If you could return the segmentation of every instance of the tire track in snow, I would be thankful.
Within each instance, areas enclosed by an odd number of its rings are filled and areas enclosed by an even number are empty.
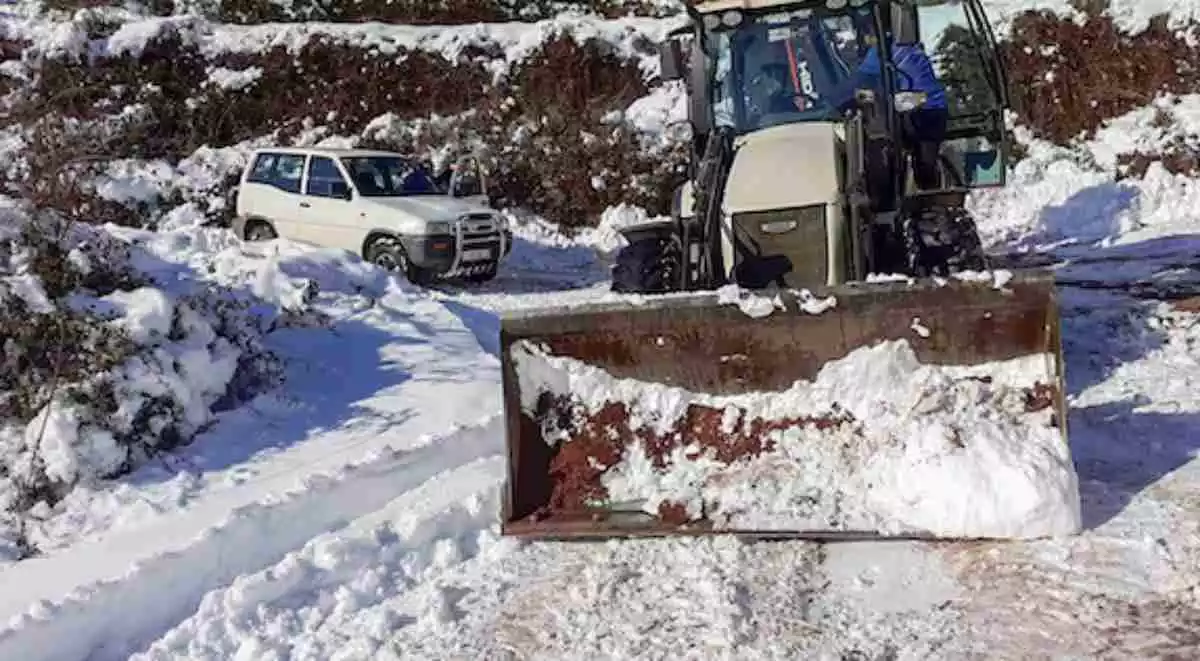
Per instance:
[[[450,470],[502,452],[502,419],[494,417],[479,426],[457,430],[413,450],[390,452],[348,467],[333,476],[306,479],[303,488],[278,499],[237,509],[221,524],[203,532],[182,548],[152,557],[133,566],[124,576],[96,582],[73,592],[57,603],[41,602],[22,615],[12,619],[0,631],[0,659],[37,659],[45,661],[98,661],[124,659],[196,611],[204,595],[242,576],[265,568],[321,533],[345,527],[348,523],[380,509],[410,491]]]
[[[399,628],[418,622],[454,619],[459,591],[443,584],[444,577],[477,557],[506,553],[515,543],[499,539],[496,528],[504,457],[491,455],[438,476],[342,531],[320,535],[267,569],[238,578],[229,586],[206,595],[196,612],[132,659],[137,660],[306,658],[374,659],[387,654],[381,648]],[[415,613],[401,607],[415,596],[420,600]]]

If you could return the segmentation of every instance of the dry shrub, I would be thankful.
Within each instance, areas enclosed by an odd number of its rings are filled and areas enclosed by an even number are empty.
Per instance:
[[[668,211],[673,187],[678,181],[678,166],[686,156],[682,149],[659,155],[646,154],[628,128],[620,127],[594,132],[561,120],[549,120],[531,129],[521,143],[502,148],[496,159],[495,203],[526,207],[567,228],[594,225],[603,210],[623,202],[638,205],[656,214]]]
[[[11,294],[0,293],[0,335],[4,370],[0,370],[0,421],[27,423],[49,402],[54,387],[80,382],[119,365],[135,353],[136,347],[123,332],[111,326],[96,323],[94,316],[68,310],[59,310],[54,313],[35,312],[21,299]]]
[[[227,144],[298,124],[302,120],[309,117],[339,133],[358,132],[373,118],[391,112],[403,118],[425,117],[434,114],[455,114],[484,104],[488,96],[490,77],[481,64],[470,57],[476,53],[467,52],[455,63],[428,52],[402,50],[393,54],[355,47],[326,36],[314,37],[295,55],[281,45],[261,54],[228,54],[213,63],[236,71],[259,66],[264,75],[248,89],[233,91],[214,89],[198,99],[201,105],[222,108],[226,119],[222,131],[207,144]]]
[[[6,38],[0,38],[0,62],[11,60],[18,60],[29,43],[25,41]]]
[[[1117,157],[1121,178],[1141,178],[1146,174],[1152,164],[1159,163],[1167,172],[1189,176],[1200,176],[1200,145],[1195,144],[1194,138],[1190,140],[1179,136],[1157,153],[1142,153],[1124,154]]]
[[[1118,172],[1121,177],[1141,178],[1146,174],[1152,164],[1159,163],[1167,172],[1192,176],[1200,173],[1200,136],[1188,133],[1179,124],[1174,114],[1163,107],[1158,107],[1151,125],[1174,136],[1154,153],[1140,152],[1118,155]]]
[[[69,221],[102,224],[110,223],[122,226],[143,226],[153,206],[150,201],[123,203],[101,197],[95,193],[91,182],[111,160],[123,157],[128,150],[123,141],[133,139],[145,121],[133,118],[95,123],[74,122],[60,115],[49,115],[38,120],[28,127],[25,136],[26,148],[23,153],[24,175],[15,181],[6,182],[8,188],[38,209],[53,210]]]
[[[508,139],[493,145],[498,203],[525,206],[567,227],[593,224],[604,209],[623,201],[649,208],[655,213],[666,211],[675,179],[672,175],[683,154],[658,155],[645,151],[632,129],[621,121],[605,123],[606,116],[625,108],[649,91],[638,68],[605,51],[608,45],[592,41],[580,45],[569,39],[550,41],[515,72],[511,94],[517,103],[506,109],[502,124],[518,127],[518,140]]]
[[[1009,68],[1011,95],[1018,108],[1020,121],[1031,128],[1038,137],[1060,144],[1091,135],[1103,122],[1149,104],[1161,93],[1190,93],[1200,82],[1200,49],[1192,47],[1166,27],[1166,17],[1157,17],[1147,30],[1134,36],[1121,33],[1110,18],[1094,12],[1083,25],[1055,17],[1049,12],[1028,12],[1014,22],[1012,39],[1002,46]]]
[[[16,236],[0,245],[0,257],[17,258],[27,263],[27,272],[37,278],[46,294],[52,300],[60,300],[73,293],[83,292],[93,296],[104,296],[117,291],[131,291],[151,283],[133,267],[128,244],[102,233],[89,233],[82,239],[72,232],[73,224],[52,216],[45,216],[38,221],[26,223]]]
[[[595,13],[607,17],[617,17],[632,14],[647,16],[660,16],[675,13],[646,0],[291,0],[217,0],[213,2],[184,3],[185,7],[197,5],[214,20],[239,24],[305,21],[367,22],[372,21],[412,24],[467,24],[480,22],[536,21],[551,18],[566,11]],[[47,8],[68,10],[125,5],[121,0],[48,0]],[[144,3],[151,13],[164,16],[175,13],[175,3],[170,0],[150,0]]]
[[[84,184],[102,161],[121,158],[180,160],[203,146],[227,145],[273,133],[285,140],[307,125],[321,125],[341,135],[359,135],[374,118],[389,114],[403,122],[436,115],[454,118],[448,131],[490,155],[494,199],[499,203],[526,206],[568,226],[592,222],[609,205],[628,200],[659,210],[666,208],[677,154],[665,162],[646,154],[633,130],[619,122],[606,125],[601,121],[648,92],[640,67],[616,53],[610,44],[594,39],[581,43],[566,34],[553,38],[497,85],[483,64],[484,52],[465,52],[456,63],[419,50],[386,54],[318,36],[293,55],[281,46],[261,54],[224,54],[208,62],[178,34],[169,32],[150,43],[140,55],[104,59],[90,66],[63,60],[46,61],[19,113],[33,127],[23,194],[42,206],[57,209],[75,219],[126,224],[153,224],[154,208],[183,200],[157,200],[154,204],[128,205],[96,199]],[[208,82],[208,68],[217,66],[239,71],[258,67],[262,77],[240,89],[223,89]],[[432,148],[433,133],[427,131],[372,146]],[[227,222],[230,205],[213,219]]]

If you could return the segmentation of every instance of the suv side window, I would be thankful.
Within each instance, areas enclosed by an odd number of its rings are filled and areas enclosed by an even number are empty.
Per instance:
[[[333,184],[340,183],[346,186],[346,182],[332,159],[314,155],[311,159],[307,182],[307,195],[333,198],[337,196],[333,192]]]
[[[265,184],[273,184],[271,178],[279,157],[279,155],[270,153],[260,153],[256,159],[247,178],[247,182]]]
[[[305,161],[305,156],[299,155],[286,154],[279,156],[274,175],[270,183],[286,191],[294,193],[300,193]]]
[[[257,157],[247,178],[247,182],[264,184],[274,186],[288,192],[299,193],[304,164],[305,156],[301,155],[269,153],[262,153]]]

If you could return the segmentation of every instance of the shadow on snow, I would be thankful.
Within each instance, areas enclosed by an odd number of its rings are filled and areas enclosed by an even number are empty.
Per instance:
[[[1046,230],[1040,236],[1005,245],[997,257],[997,268],[1048,266],[1054,268],[1059,286],[1068,401],[1113,377],[1118,368],[1144,359],[1167,343],[1166,330],[1152,322],[1158,302],[1200,297],[1200,234],[1166,236],[1120,245],[1103,245],[1104,239],[1121,233],[1121,216],[1136,206],[1137,190],[1109,183],[1082,190],[1064,204],[1043,209],[1041,221]],[[1080,479],[1084,527],[1090,530],[1116,517],[1140,493],[1194,459],[1200,449],[1200,413],[1147,412],[1138,409],[1153,400],[1145,392],[1153,378],[1134,382],[1138,392],[1125,400],[1072,408],[1068,422],[1073,459]],[[1060,241],[1064,244],[1046,251],[1002,254],[1004,250],[1028,251],[1035,242],[1046,243]]]

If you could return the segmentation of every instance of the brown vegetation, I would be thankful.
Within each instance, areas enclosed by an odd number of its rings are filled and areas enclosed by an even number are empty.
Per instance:
[[[485,22],[532,21],[547,19],[566,11],[594,13],[608,18],[628,15],[655,16],[665,13],[647,0],[297,0],[290,2],[267,0],[219,0],[209,18],[227,23],[244,24],[305,21],[366,22],[376,21],[409,24],[437,24],[452,25]],[[125,5],[119,0],[49,0],[45,3],[48,8],[71,11],[82,9]],[[175,13],[175,3],[169,0],[149,0],[144,3],[153,15],[167,16]]]
[[[1082,25],[1056,18],[1049,12],[1028,12],[1014,23],[1011,40],[1002,45],[1009,66],[1010,92],[1022,123],[1031,128],[1038,137],[1062,144],[1080,137],[1088,137],[1106,121],[1149,104],[1160,94],[1190,92],[1200,84],[1200,49],[1189,45],[1166,26],[1165,16],[1155,20],[1149,29],[1134,36],[1122,33],[1110,18],[1095,13]]]
[[[568,226],[591,223],[606,206],[629,200],[662,211],[669,198],[674,163],[645,153],[634,130],[624,124],[604,125],[601,120],[649,91],[637,64],[619,57],[608,44],[595,39],[579,43],[568,35],[552,39],[497,84],[483,65],[488,54],[468,49],[454,62],[420,50],[386,54],[318,36],[294,54],[281,46],[260,54],[226,54],[207,60],[179,34],[167,32],[139,54],[102,59],[88,66],[65,59],[46,60],[13,115],[33,130],[28,179],[21,182],[23,194],[75,218],[127,224],[149,217],[148,210],[89,198],[85,187],[73,183],[90,175],[89,165],[117,158],[162,159],[175,163],[203,146],[223,146],[274,133],[285,141],[309,125],[320,125],[338,135],[359,135],[373,119],[389,114],[414,129],[373,138],[368,145],[419,152],[439,147],[453,134],[461,144],[475,143],[491,173],[491,195],[496,203],[526,206]],[[242,89],[224,89],[207,81],[210,66],[241,70],[260,67],[262,76]],[[452,118],[437,126],[418,122],[433,115]],[[138,112],[119,114],[127,107],[139,108]]]

